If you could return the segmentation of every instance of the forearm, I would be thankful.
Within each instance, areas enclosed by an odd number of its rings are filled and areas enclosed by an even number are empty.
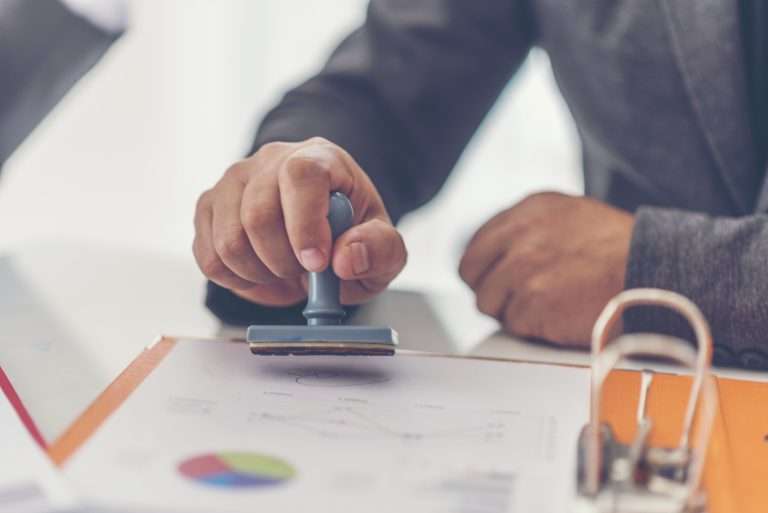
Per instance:
[[[280,103],[262,122],[252,151],[271,141],[295,142],[318,136],[326,138],[349,153],[373,183],[393,222],[432,198],[444,183],[463,150],[495,100],[526,55],[533,41],[532,25],[525,2],[496,0],[480,3],[455,0],[422,0],[411,2],[372,0],[365,23],[340,44],[319,74],[288,93]],[[264,307],[242,304],[215,285],[209,285],[208,306],[222,318],[231,322],[249,316],[259,320],[273,312],[278,319],[283,313]]]
[[[534,39],[530,17],[524,2],[493,0],[482,4],[449,0],[402,2],[387,0],[373,0],[370,4],[365,23],[340,44],[317,75],[288,93],[280,104],[266,117],[259,130],[254,149],[268,141],[283,140],[294,141],[316,136],[325,137],[343,148],[353,156],[377,186],[394,221],[431,199],[444,183],[465,147],[502,90],[525,57]]]
[[[90,69],[118,36],[104,31],[73,13],[59,2],[52,0],[7,0],[0,4],[0,69],[4,70],[0,82],[0,164],[7,159],[14,150],[66,93],[78,79]]]
[[[715,344],[715,363],[723,365],[738,365],[751,368],[768,368],[768,263],[768,215],[757,215],[740,218],[713,218],[705,215],[677,210],[656,208],[642,208],[637,212],[627,272],[626,287],[660,287],[684,294],[697,304],[710,322]],[[632,331],[658,331],[680,336],[689,336],[689,331],[679,317],[657,310],[645,309],[627,316],[627,328]]]

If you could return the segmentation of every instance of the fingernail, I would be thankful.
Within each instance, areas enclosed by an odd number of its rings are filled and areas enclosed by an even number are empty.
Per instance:
[[[370,265],[367,248],[364,243],[356,242],[349,245],[352,256],[352,265],[354,273],[357,275],[363,274],[369,271]]]
[[[300,251],[299,257],[304,268],[311,272],[317,272],[322,271],[325,265],[325,255],[319,248],[309,248]]]

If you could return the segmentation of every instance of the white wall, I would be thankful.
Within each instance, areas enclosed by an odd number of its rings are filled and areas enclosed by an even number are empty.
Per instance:
[[[194,203],[200,192],[214,183],[224,169],[247,149],[256,122],[286,87],[317,68],[339,38],[362,20],[366,3],[361,0],[218,0],[134,0],[132,30],[117,44],[97,68],[77,86],[7,163],[0,186],[0,250],[12,250],[41,240],[64,239],[189,256]],[[551,188],[575,192],[581,191],[575,135],[566,111],[556,93],[545,55],[534,53],[475,138],[446,188],[431,206],[405,220],[402,226],[410,249],[410,264],[398,283],[405,286],[457,287],[454,269],[463,244],[480,222],[532,190]]]

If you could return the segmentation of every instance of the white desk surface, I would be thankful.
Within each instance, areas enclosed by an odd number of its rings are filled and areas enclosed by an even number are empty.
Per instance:
[[[55,439],[131,361],[142,350],[160,335],[182,335],[208,337],[220,335],[242,337],[244,329],[222,327],[203,305],[204,280],[192,260],[125,250],[51,243],[32,247],[9,255],[0,255],[0,365],[8,375],[47,440]],[[588,364],[587,352],[561,350],[496,334],[496,324],[476,311],[470,295],[459,291],[448,293],[390,290],[360,311],[354,322],[391,325],[400,332],[402,348],[498,357],[553,363]],[[768,380],[768,374],[723,370],[719,374],[747,379]]]

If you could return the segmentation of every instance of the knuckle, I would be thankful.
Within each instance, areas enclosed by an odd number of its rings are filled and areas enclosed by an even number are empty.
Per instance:
[[[549,278],[543,274],[536,274],[527,279],[524,285],[525,296],[532,301],[537,299],[544,295],[550,289]]]
[[[241,231],[231,231],[217,238],[214,243],[214,246],[218,255],[225,259],[236,259],[244,255],[247,250],[249,244],[247,239]]]
[[[314,136],[305,140],[304,143],[308,145],[328,145],[335,146],[332,142],[325,138],[321,136]]]
[[[526,196],[515,205],[508,210],[510,215],[516,212],[517,210],[522,209],[530,208],[531,206],[536,204],[539,200],[541,193],[533,193]]]
[[[540,208],[541,204],[545,202],[547,193],[543,192],[537,192],[529,195],[522,199],[518,204],[513,206],[509,211],[509,216],[514,219],[519,215],[530,215],[531,212],[535,212]]]
[[[545,200],[552,199],[552,198],[560,196],[560,194],[555,192],[549,191],[539,191],[529,195],[526,199],[531,202],[535,202]]]
[[[468,273],[467,266],[464,260],[463,259],[460,263],[459,267],[458,272],[460,278],[464,283],[469,285]]]
[[[541,206],[543,204],[547,204],[551,205],[557,202],[562,202],[570,197],[560,192],[550,191],[539,191],[541,192],[536,192],[529,195],[521,201],[521,205],[527,205],[529,208]]]
[[[199,266],[204,275],[210,278],[216,279],[221,277],[228,270],[221,260],[213,255],[209,255],[204,257],[199,258],[198,261]]]
[[[291,143],[287,143],[276,141],[263,144],[256,153],[255,155],[259,157],[268,158],[280,153]]]
[[[505,314],[507,317],[513,316],[522,320],[530,318],[531,314],[533,310],[532,306],[535,301],[535,299],[527,290],[523,289],[515,296],[513,307],[508,308]]]
[[[241,213],[241,221],[245,229],[250,232],[256,234],[267,232],[279,224],[281,219],[282,215],[279,209],[263,206],[252,205],[244,208]]]
[[[548,191],[537,191],[527,196],[526,200],[531,202],[536,201],[550,197],[552,193]]]
[[[369,221],[371,229],[376,231],[378,233],[386,233],[393,229],[392,225],[384,220],[380,218],[375,218]]]
[[[229,166],[226,170],[224,174],[224,179],[240,179],[246,173],[249,166],[247,160],[240,160]]]
[[[407,261],[407,251],[405,243],[401,233],[387,220],[377,218],[369,221],[368,229],[368,233],[373,235],[376,239],[373,245],[377,254],[373,257],[379,257],[383,265],[381,271],[388,272],[398,271],[404,267]]]
[[[495,316],[498,312],[493,311],[488,296],[484,294],[478,294],[476,297],[476,308],[483,314],[491,316]]]
[[[459,266],[459,275],[462,280],[468,285],[472,287],[473,284],[471,282],[474,275],[474,264],[471,259],[465,256],[461,260]]]
[[[544,309],[541,308],[542,302],[542,294],[546,287],[546,281],[536,278],[528,279],[522,287],[519,295],[515,297],[514,305],[510,305],[505,314],[507,324],[504,328],[513,333],[524,336],[542,338],[547,338],[549,328],[542,315]]]
[[[307,185],[316,182],[321,179],[328,180],[330,171],[329,165],[325,160],[317,159],[301,155],[296,155],[288,158],[282,170],[283,176],[296,185]]]
[[[540,260],[542,255],[537,243],[523,243],[520,248],[515,251],[508,252],[508,260],[510,264],[519,269],[519,275],[525,276],[530,274],[536,267],[536,263]]]
[[[241,222],[246,230],[258,233],[261,226],[263,226],[264,220],[263,210],[254,206],[244,207],[241,212]]]
[[[296,149],[301,143],[283,142],[277,142],[270,142],[261,146],[258,151],[247,160],[253,163],[252,168],[256,171],[263,171],[275,169],[284,158]]]
[[[206,248],[203,242],[196,236],[192,245],[193,254],[200,270],[207,277],[213,279],[218,279],[222,274],[226,272],[226,268],[224,265],[214,252]]]
[[[527,337],[537,335],[536,330],[531,327],[532,322],[537,322],[533,318],[532,313],[525,305],[525,301],[519,301],[515,298],[503,313],[503,317],[501,321],[502,326],[505,331],[511,334]]]
[[[212,194],[210,189],[203,192],[199,197],[196,203],[195,210],[197,212],[204,210],[210,207],[211,201],[211,196]]]
[[[504,316],[501,322],[503,330],[509,334],[518,335],[525,335],[525,330],[521,323],[520,318],[514,315],[507,311]]]

